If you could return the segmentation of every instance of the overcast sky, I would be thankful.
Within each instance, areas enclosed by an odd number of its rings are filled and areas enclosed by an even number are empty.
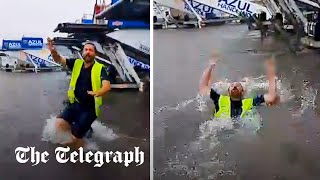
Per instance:
[[[83,14],[92,14],[94,6],[96,0],[0,0],[0,47],[2,44],[2,39],[21,39],[22,36],[42,37],[46,42],[46,37],[52,37],[55,35],[53,31],[59,23],[66,22],[74,22],[78,19],[82,18]],[[111,0],[106,0],[107,5]]]

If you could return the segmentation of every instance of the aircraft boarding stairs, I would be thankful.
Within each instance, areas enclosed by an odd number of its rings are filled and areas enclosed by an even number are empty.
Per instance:
[[[320,19],[319,15],[320,9],[319,3],[320,4],[319,0],[262,0],[267,6],[270,10],[275,18],[275,28],[283,34],[285,34],[284,30],[285,30],[288,25],[286,25],[286,22],[289,22],[289,27],[291,24],[291,28],[294,31],[296,38],[295,44],[299,51],[298,45],[299,46],[301,41],[305,45],[315,47],[320,47]]]
[[[69,33],[67,38],[59,37],[54,38],[54,43],[57,45],[64,46],[71,50],[75,58],[81,58],[82,51],[84,43],[87,41],[93,42],[97,48],[97,53],[96,60],[106,65],[106,66],[111,72],[113,79],[111,86],[112,89],[138,89],[141,91],[147,91],[149,80],[149,73],[144,70],[138,69],[131,63],[127,54],[133,55],[133,58],[138,60],[142,57],[147,60],[147,64],[150,64],[150,55],[134,47],[129,46],[116,39],[110,38],[107,34],[116,32],[115,28],[111,28],[106,24],[103,16],[108,15],[108,20],[113,19],[121,19],[121,15],[127,16],[115,9],[116,8],[121,8],[128,6],[137,2],[138,5],[147,6],[144,0],[130,1],[124,0],[121,0],[109,6],[104,6],[105,10],[101,8],[99,12],[95,12],[94,19],[90,22],[86,21],[87,23],[76,23],[60,23],[55,30],[55,32]],[[129,21],[137,19],[142,17],[129,16]],[[127,30],[129,34],[130,36],[130,30]]]
[[[248,6],[254,7],[251,16],[255,13],[258,14],[262,11],[266,13],[265,18],[258,19],[262,25],[272,27],[273,24],[274,29],[285,35],[288,35],[287,31],[292,31],[296,33],[297,45],[301,41],[305,44],[310,46],[317,47],[319,46],[320,26],[319,8],[320,0],[260,0],[258,5],[258,2],[247,1],[241,2],[246,4]],[[166,28],[167,26],[168,19],[163,15],[166,14],[161,11],[160,6],[165,6],[169,8],[178,9],[184,12],[193,13],[197,17],[198,21],[198,27],[202,28],[201,27],[201,23],[204,18],[203,16],[203,12],[195,7],[199,7],[199,5],[206,6],[208,10],[208,8],[212,8],[223,11],[231,15],[236,16],[240,16],[239,14],[235,14],[233,11],[229,11],[224,8],[218,3],[224,2],[228,2],[228,0],[216,0],[212,1],[206,0],[181,0],[179,5],[178,1],[168,0],[154,0],[154,10],[159,16],[163,16]],[[318,14],[316,18],[311,16]],[[192,5],[193,2],[193,5],[196,1],[196,6]],[[182,1],[184,4],[182,7],[181,4]]]
[[[101,44],[93,40],[89,40],[97,46],[98,52],[96,58],[97,61],[105,65],[108,70],[110,71],[112,79],[111,86],[112,88],[121,89],[125,88],[126,89],[139,89],[142,91],[144,84],[142,79],[143,77],[139,76],[138,72],[134,69],[132,64],[129,61],[120,43]],[[85,41],[82,40],[78,41],[73,38],[53,38],[55,45],[68,47],[74,55],[73,58],[82,58],[82,51],[83,45]]]
[[[181,0],[177,1],[173,0],[154,0],[154,12],[162,19],[164,19],[164,23],[165,29],[170,22],[168,17],[172,17],[170,9],[169,9],[169,14],[163,11],[161,7],[166,7],[171,9],[175,9],[188,14],[191,14],[196,17],[197,21],[197,27],[201,28],[206,24],[212,22],[219,22],[219,21],[223,22],[237,20],[242,20],[254,14],[258,14],[261,12],[266,12],[267,19],[270,19],[270,14],[265,6],[259,4],[248,0],[231,0],[233,1],[227,0]],[[218,15],[218,17],[212,18],[212,16]]]

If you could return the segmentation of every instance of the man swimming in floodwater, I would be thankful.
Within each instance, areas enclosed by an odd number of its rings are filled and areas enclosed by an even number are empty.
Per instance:
[[[68,67],[72,71],[70,83],[68,91],[68,97],[69,103],[62,113],[58,116],[56,124],[57,132],[62,131],[71,133],[73,139],[69,142],[66,142],[65,145],[70,145],[76,148],[82,147],[84,146],[84,142],[83,138],[89,130],[92,130],[91,125],[100,114],[100,107],[102,104],[102,98],[111,88],[109,74],[103,64],[101,64],[95,60],[96,52],[96,46],[92,43],[88,42],[84,45],[82,57],[81,59],[67,59],[59,55],[54,46],[52,40],[48,37],[48,48],[51,52],[54,61]]]
[[[266,64],[267,74],[269,84],[268,93],[258,96],[254,98],[244,98],[245,91],[242,85],[238,82],[232,82],[228,89],[228,96],[218,94],[215,90],[211,88],[211,83],[210,85],[211,78],[211,74],[214,69],[219,58],[218,54],[214,53],[210,60],[210,64],[209,65],[204,72],[201,78],[199,88],[201,94],[209,94],[210,92],[210,97],[213,101],[215,106],[214,113],[215,118],[236,118],[241,117],[241,118],[245,117],[246,113],[252,109],[253,107],[258,106],[264,103],[268,105],[274,105],[278,100],[276,92],[275,64],[273,59],[269,59]]]

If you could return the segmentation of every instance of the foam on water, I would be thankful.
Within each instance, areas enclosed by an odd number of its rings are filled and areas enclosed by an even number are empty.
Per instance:
[[[200,134],[198,140],[199,141],[194,142],[193,148],[204,148],[202,147],[197,147],[196,144],[198,145],[202,144],[201,141],[206,141],[210,143],[208,149],[212,149],[217,145],[220,143],[218,139],[218,133],[225,130],[229,130],[234,129],[234,123],[232,119],[213,119],[203,122],[199,127]]]
[[[115,139],[119,137],[113,132],[113,130],[107,127],[97,120],[93,122],[92,127],[93,131],[92,138],[90,139],[84,138],[85,142],[85,146],[84,149],[87,150],[98,150],[99,148],[95,140],[100,139],[98,140],[105,141],[110,141]],[[61,132],[57,132],[57,130],[55,126],[56,121],[56,117],[52,115],[49,119],[46,120],[46,123],[43,130],[42,136],[42,140],[47,142],[51,142],[55,144],[62,144],[71,140],[71,134],[69,133]]]
[[[216,146],[220,144],[220,139],[224,139],[224,140],[232,138],[235,135],[240,136],[238,135],[247,136],[253,136],[259,131],[262,126],[262,119],[259,113],[254,109],[247,113],[246,117],[237,119],[233,119],[229,118],[225,119],[219,118],[213,118],[200,124],[199,127],[199,131],[200,133],[197,140],[192,143],[192,149],[196,150],[197,149],[202,149],[213,150]]]

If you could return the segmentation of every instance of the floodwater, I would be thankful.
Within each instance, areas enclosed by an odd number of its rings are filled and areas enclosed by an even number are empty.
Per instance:
[[[261,44],[258,32],[254,31],[248,32],[246,25],[226,25],[196,29],[159,30],[154,31],[154,155],[154,167],[155,179],[208,179],[231,180],[316,180],[320,178],[320,118],[318,90],[320,86],[320,54],[314,50],[304,50],[296,54],[292,54],[284,43],[268,38]],[[230,120],[215,120],[211,119],[213,104],[208,96],[200,97],[197,93],[199,81],[203,71],[208,66],[208,59],[213,49],[219,51],[223,58],[217,65],[214,74],[214,81],[220,83],[213,85],[217,90],[223,92],[228,81],[243,81],[247,88],[248,96],[253,96],[266,91],[267,87],[264,65],[264,60],[273,54],[276,58],[278,90],[282,104],[272,107],[261,106],[248,117],[235,123]]]
[[[64,107],[63,102],[66,98],[66,92],[69,82],[69,78],[65,72],[33,73],[14,73],[0,71],[0,134],[1,138],[0,145],[0,179],[12,180],[21,179],[77,179],[81,180],[96,179],[149,179],[150,168],[149,163],[149,132],[150,122],[149,118],[150,114],[149,93],[141,93],[137,91],[133,91],[119,90],[110,92],[105,98],[106,103],[103,107],[103,116],[91,126],[94,128],[93,141],[88,149],[98,150],[102,152],[109,151],[134,151],[134,147],[139,147],[139,150],[144,152],[144,162],[141,166],[137,166],[133,161],[127,168],[124,164],[106,163],[101,168],[92,167],[97,163],[93,162],[90,164],[72,163],[60,164],[56,161],[54,149],[59,146],[51,142],[55,140],[53,130],[54,118]],[[49,160],[46,164],[41,163],[33,167],[31,162],[24,164],[20,164],[16,161],[15,154],[15,148],[20,147],[33,147],[40,152],[48,151],[49,155]]]

